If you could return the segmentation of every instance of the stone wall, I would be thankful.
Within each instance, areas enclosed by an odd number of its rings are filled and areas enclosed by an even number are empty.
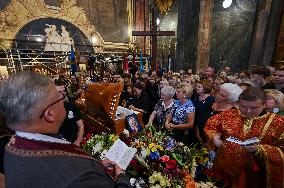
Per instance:
[[[128,43],[128,35],[127,31],[128,27],[127,18],[127,0],[77,0],[79,6],[83,8],[87,16],[91,23],[101,35],[105,41],[118,42],[123,42]]]
[[[211,38],[211,42],[209,64],[217,69],[221,69],[226,66],[231,66],[234,71],[238,71],[241,69],[247,69],[248,65],[254,25],[255,16],[256,8],[256,1],[248,1],[242,0],[233,2],[229,8],[223,8],[223,0],[215,0],[214,4],[212,22]]]

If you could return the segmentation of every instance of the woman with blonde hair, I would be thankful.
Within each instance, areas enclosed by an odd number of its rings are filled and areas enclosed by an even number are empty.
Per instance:
[[[187,145],[190,145],[193,141],[194,136],[194,132],[192,128],[193,127],[195,112],[195,108],[191,100],[190,101],[191,94],[192,96],[193,89],[191,85],[186,85],[188,86],[179,86],[177,89],[176,94],[177,100],[175,100],[173,108],[170,114],[167,116],[165,124],[165,128],[173,131],[173,137],[178,141],[182,142]]]

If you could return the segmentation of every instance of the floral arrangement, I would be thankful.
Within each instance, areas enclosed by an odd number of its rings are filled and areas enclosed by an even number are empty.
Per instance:
[[[188,188],[199,187],[214,187],[214,184],[210,182],[205,183],[201,182],[198,183],[193,180],[196,175],[198,166],[203,166],[208,160],[208,151],[204,148],[198,150],[195,146],[191,147],[188,147],[181,143],[177,142],[171,138],[168,132],[158,132],[151,126],[142,131],[134,134],[126,130],[118,136],[111,134],[93,135],[88,139],[83,147],[87,151],[97,158],[103,158],[105,154],[118,137],[129,146],[137,148],[137,152],[127,169],[127,173],[132,177],[130,181],[133,187],[143,187],[160,188],[173,187],[180,188],[184,187]]]

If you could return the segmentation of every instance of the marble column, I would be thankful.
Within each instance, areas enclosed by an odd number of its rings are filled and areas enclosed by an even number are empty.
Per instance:
[[[200,16],[198,38],[197,57],[196,70],[200,70],[205,68],[207,67],[209,63],[210,43],[210,35],[211,29],[212,15],[214,3],[214,0],[202,0],[200,1],[201,5],[200,11],[199,18]]]
[[[257,12],[257,16],[254,29],[253,42],[250,55],[249,65],[271,65],[272,58],[276,43],[276,38],[277,38],[280,20],[283,9],[284,1],[282,0],[261,0],[258,5]]]
[[[188,68],[192,68],[194,72],[195,71],[197,55],[198,27],[199,29],[199,17],[200,1],[194,0],[178,0],[178,17],[177,36],[176,59],[175,67],[175,71],[177,71],[182,70],[180,69],[187,70]]]
[[[265,43],[264,55],[263,60],[263,65],[271,65],[272,61],[273,53],[275,49],[277,36],[279,33],[279,27],[281,19],[281,13],[283,12],[284,8],[284,1],[282,0],[273,0],[271,7],[272,11],[271,9],[270,19],[268,25],[267,35]]]

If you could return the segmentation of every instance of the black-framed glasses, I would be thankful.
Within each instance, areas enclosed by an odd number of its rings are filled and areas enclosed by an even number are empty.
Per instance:
[[[45,111],[50,107],[54,105],[62,100],[64,101],[66,96],[66,93],[62,92],[60,92],[60,96],[62,96],[57,100],[46,107],[40,116],[40,119],[43,118]]]

